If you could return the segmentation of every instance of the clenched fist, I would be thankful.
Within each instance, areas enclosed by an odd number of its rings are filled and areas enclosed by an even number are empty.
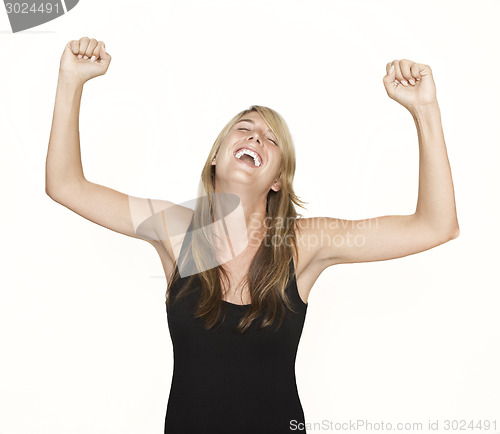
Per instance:
[[[104,75],[108,68],[111,61],[111,56],[105,51],[104,43],[93,38],[83,37],[81,39],[69,41],[65,48],[60,63],[60,69],[59,73],[66,79],[76,82],[83,85],[87,81],[97,76]]]
[[[432,71],[429,65],[414,62],[408,59],[394,60],[386,65],[386,74],[383,79],[385,88],[389,97],[402,105],[411,112],[425,106],[437,103],[436,89]]]

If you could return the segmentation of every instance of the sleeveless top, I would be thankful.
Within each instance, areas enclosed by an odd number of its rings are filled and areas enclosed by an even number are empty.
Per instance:
[[[225,316],[212,330],[205,329],[200,318],[194,318],[193,313],[202,286],[196,281],[195,290],[166,308],[169,331],[173,345],[174,361],[173,373],[165,420],[165,434],[269,434],[306,433],[304,415],[297,389],[295,373],[295,360],[308,306],[300,297],[297,286],[293,258],[290,262],[290,278],[286,290],[296,314],[285,307],[286,316],[280,328],[276,330],[277,323],[258,330],[261,317],[256,318],[243,335],[234,330],[250,305],[239,305],[222,300]],[[188,276],[178,280],[171,288],[171,296],[175,296],[184,284]],[[181,258],[191,237],[192,220],[181,247]]]

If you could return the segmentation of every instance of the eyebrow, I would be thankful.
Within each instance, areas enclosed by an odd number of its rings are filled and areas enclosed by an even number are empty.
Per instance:
[[[237,122],[236,123],[236,124],[242,122],[247,121],[245,122],[250,122],[254,124],[255,124],[255,121],[254,121],[250,119],[242,119]],[[273,132],[269,129],[268,128],[268,132],[272,133]]]

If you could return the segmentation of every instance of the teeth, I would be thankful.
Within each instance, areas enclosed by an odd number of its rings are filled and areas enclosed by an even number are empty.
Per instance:
[[[237,152],[235,156],[239,159],[242,155],[246,154],[250,156],[254,159],[255,165],[255,166],[259,167],[262,164],[259,158],[258,154],[248,149],[241,149],[241,150]]]

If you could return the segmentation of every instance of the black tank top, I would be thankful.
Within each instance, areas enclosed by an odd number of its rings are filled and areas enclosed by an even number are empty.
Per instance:
[[[205,329],[201,319],[193,317],[193,313],[201,286],[197,285],[186,297],[167,307],[168,326],[173,345],[174,361],[173,375],[165,419],[165,434],[267,434],[306,433],[304,415],[297,389],[295,373],[295,360],[308,305],[299,297],[293,261],[290,260],[290,278],[286,290],[293,304],[296,314],[285,307],[286,317],[278,331],[274,326],[258,329],[259,317],[243,335],[234,330],[249,305],[239,305],[224,301],[225,317],[222,324],[217,324],[213,330]],[[191,239],[192,220],[183,242],[180,255],[182,257]],[[184,284],[188,276],[178,280],[171,288],[171,296],[175,295]]]

